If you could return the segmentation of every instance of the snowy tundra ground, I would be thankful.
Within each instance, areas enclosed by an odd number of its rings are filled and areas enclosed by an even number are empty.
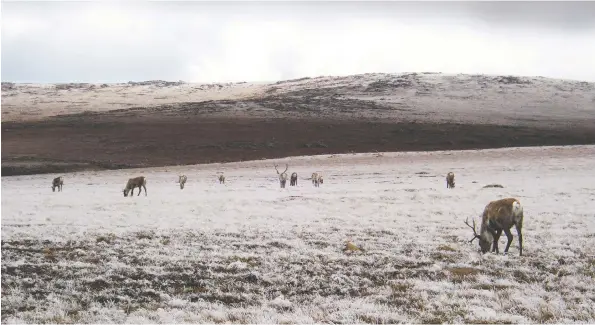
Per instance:
[[[595,322],[595,146],[578,146],[453,152],[368,154],[304,157],[238,163],[66,174],[63,193],[50,191],[52,175],[2,177],[2,323],[22,322],[137,323],[332,323],[443,322],[497,323],[540,322],[550,323]],[[509,196],[517,197],[525,207],[524,256],[519,257],[516,231],[509,255],[478,254],[478,242],[469,243],[473,233],[462,221],[478,217],[488,201]],[[121,190],[128,178],[142,174],[148,178],[148,196],[123,197]],[[272,163],[290,163],[289,172],[299,172],[299,186],[280,189]],[[367,251],[347,255],[341,251],[345,240],[349,238]],[[325,174],[325,184],[315,189],[307,178],[314,170]],[[456,172],[456,189],[447,189],[444,177],[449,170]],[[189,176],[184,191],[176,183],[178,172]],[[215,179],[217,171],[225,171],[227,183],[220,186]],[[495,182],[505,188],[482,188]],[[500,247],[502,253],[506,238],[502,235]]]

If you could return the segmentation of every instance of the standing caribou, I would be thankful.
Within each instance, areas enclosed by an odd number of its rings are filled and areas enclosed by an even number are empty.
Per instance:
[[[454,174],[453,172],[449,172],[446,177],[447,188],[454,188],[455,186],[454,178]]]
[[[322,175],[316,172],[315,171],[312,175],[311,180],[312,178],[312,182],[315,187],[319,187],[321,183],[322,185],[323,183],[323,179]]]
[[[288,164],[286,164],[286,169],[281,173],[280,174],[277,168],[278,166],[276,165],[274,166],[276,171],[279,176],[280,186],[281,188],[285,188],[285,185],[288,177],[286,173],[286,172],[288,168]]]
[[[290,186],[297,186],[297,184],[298,176],[296,172],[294,172],[291,174],[290,181]]]
[[[507,253],[513,240],[513,236],[510,230],[514,224],[517,232],[519,244],[519,255],[522,256],[523,245],[522,240],[523,208],[519,201],[515,198],[506,198],[489,202],[486,206],[481,216],[482,221],[479,234],[476,231],[474,219],[473,226],[469,225],[468,220],[464,221],[466,225],[472,228],[474,236],[470,241],[471,243],[475,238],[479,239],[480,248],[482,253],[488,252],[492,244],[492,252],[499,254],[498,241],[503,230],[507,238],[507,244],[503,253]]]
[[[135,178],[130,178],[127,182],[126,186],[123,190],[124,197],[127,197],[129,192],[130,192],[132,198],[134,190],[137,186],[139,188],[139,192],[137,196],[139,196],[142,191],[143,187],[145,191],[145,195],[147,196],[146,182],[147,182],[146,178],[144,176],[140,176]]]
[[[224,184],[225,182],[225,176],[222,174],[218,176],[218,179],[220,184]]]
[[[63,177],[61,176],[54,178],[52,182],[52,191],[55,192],[55,190],[57,187],[59,192],[63,191],[62,190],[63,184]]]
[[[184,189],[184,186],[187,180],[187,176],[183,175],[179,175],[178,183],[180,184],[180,189]]]

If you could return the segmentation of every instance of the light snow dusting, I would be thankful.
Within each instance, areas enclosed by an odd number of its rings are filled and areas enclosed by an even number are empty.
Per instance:
[[[570,146],[439,152],[366,154],[302,157],[223,164],[64,174],[64,192],[51,192],[52,175],[2,177],[2,323],[346,323],[451,322],[480,323],[595,323],[595,146]],[[519,256],[516,231],[508,256],[502,254],[507,237],[500,238],[501,255],[478,253],[478,242],[468,243],[473,234],[463,221],[468,217],[477,220],[487,202],[504,197],[517,197],[524,206],[524,256]],[[148,193],[125,198],[121,192],[128,178],[146,175]],[[298,172],[298,186],[280,189],[273,164],[289,164],[288,174]],[[347,254],[341,250],[348,239],[366,251]],[[316,189],[308,178],[315,171],[325,176],[325,183]],[[454,171],[456,188],[446,189],[446,172]],[[182,191],[176,181],[181,173],[189,177]],[[225,172],[226,184],[218,184],[217,172]],[[489,184],[499,184],[504,187],[482,188]]]
[[[354,116],[441,122],[453,121],[511,125],[537,124],[542,127],[548,124],[590,121],[595,114],[595,83],[591,82],[532,77],[429,73],[369,73],[349,76],[324,76],[313,78],[304,78],[267,83],[231,83],[199,84],[182,82],[151,81],[105,84],[74,83],[66,84],[18,84],[2,82],[2,117],[4,121],[32,120],[55,115],[109,111],[133,108],[143,108],[213,101],[218,101],[218,111],[209,114],[224,116],[238,116],[249,110],[253,116],[256,112],[265,112],[268,118],[273,112],[270,104],[253,102],[264,98],[271,100],[281,98],[294,100],[299,98],[323,100],[314,108],[322,113],[333,110],[332,103],[341,98],[343,105],[350,100],[360,101]],[[234,101],[232,105],[224,101]]]

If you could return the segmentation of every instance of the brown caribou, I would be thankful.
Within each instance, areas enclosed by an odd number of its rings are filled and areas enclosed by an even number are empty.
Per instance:
[[[296,172],[293,172],[290,178],[290,186],[297,186],[298,176]]]
[[[492,245],[492,252],[499,253],[498,245],[498,241],[503,231],[507,238],[507,244],[503,253],[507,253],[513,240],[513,236],[510,230],[514,224],[518,236],[519,246],[519,255],[522,256],[523,246],[522,233],[523,217],[523,208],[520,202],[515,198],[506,198],[498,200],[492,201],[487,204],[481,216],[482,220],[479,233],[477,233],[474,219],[473,226],[469,225],[468,220],[464,221],[466,225],[472,228],[474,236],[470,241],[471,242],[475,239],[479,239],[480,248],[482,253],[487,253]]]
[[[185,175],[179,175],[178,183],[180,184],[180,189],[184,189],[185,184],[187,180],[187,176]]]
[[[278,166],[276,165],[274,166],[276,171],[279,176],[280,186],[281,188],[285,188],[286,182],[288,177],[286,172],[288,168],[288,164],[286,164],[286,169],[281,173],[279,172],[277,168]]]
[[[447,188],[453,188],[455,187],[454,176],[455,176],[453,172],[449,172],[446,177]]]
[[[147,192],[146,185],[147,181],[145,177],[143,176],[138,176],[140,177],[130,178],[127,182],[126,186],[123,190],[124,197],[127,197],[129,192],[132,198],[134,190],[137,186],[139,189],[138,197],[141,193],[143,187],[145,191],[145,195],[147,196]]]
[[[322,174],[315,172],[314,172],[311,177],[313,185],[316,187],[318,187],[324,182]]]
[[[57,187],[59,192],[63,191],[62,190],[63,184],[63,177],[61,176],[54,178],[52,182],[52,191],[55,192],[55,190]]]

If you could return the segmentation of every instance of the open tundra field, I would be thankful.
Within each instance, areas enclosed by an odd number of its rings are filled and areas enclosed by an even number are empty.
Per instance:
[[[64,174],[64,192],[52,192],[50,185],[56,174],[2,177],[2,323],[22,322],[143,323],[360,323],[417,322],[514,323],[529,322],[560,323],[595,322],[595,146],[568,146],[442,152],[329,155],[222,164],[71,173]],[[488,201],[513,196],[524,205],[524,256],[519,257],[517,232],[508,255],[503,255],[505,236],[500,239],[501,254],[478,254],[478,242],[469,243],[473,233],[464,223],[465,218],[477,220]],[[148,196],[123,197],[122,190],[129,177],[146,175]],[[273,163],[299,174],[298,186],[280,189]],[[366,251],[345,254],[341,249],[348,238]],[[325,183],[315,189],[308,178],[315,171],[325,175]],[[456,188],[446,189],[445,174],[454,171]],[[189,176],[184,191],[176,183],[179,172]],[[217,184],[216,172],[225,171],[226,185]],[[483,188],[490,184],[501,184],[503,188]]]

